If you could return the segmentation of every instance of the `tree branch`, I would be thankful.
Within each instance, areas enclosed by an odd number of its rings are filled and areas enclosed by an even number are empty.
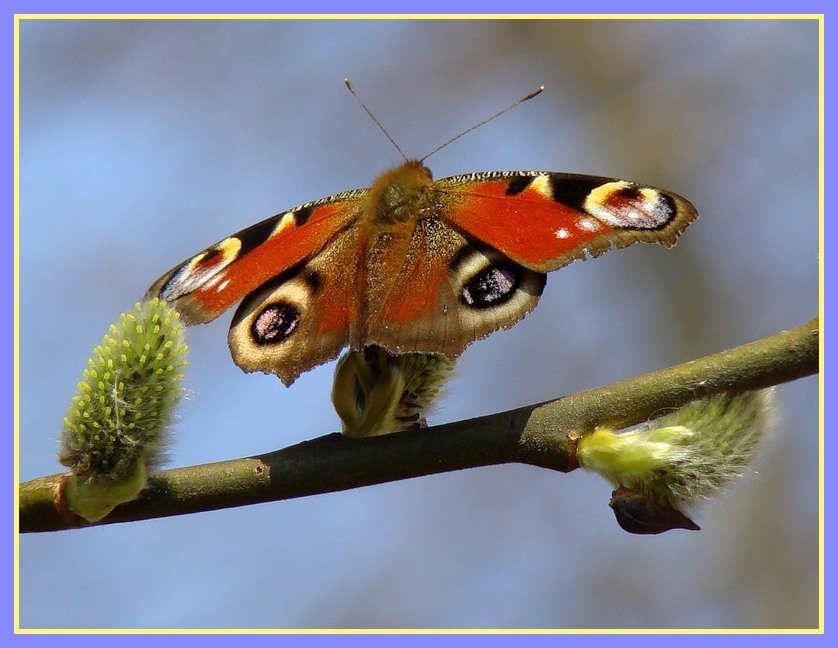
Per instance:
[[[820,330],[817,318],[801,326],[749,344],[669,368],[547,402],[474,419],[418,430],[362,439],[349,439],[340,434],[331,434],[270,453],[252,457],[159,472],[150,479],[140,498],[122,505],[97,524],[141,520],[307,496],[479,466],[517,462],[568,472],[576,468],[574,435],[569,433],[590,430],[599,425],[621,428],[655,418],[696,399],[728,391],[739,392],[766,387],[817,373],[819,369]],[[62,474],[32,480],[19,486],[19,528],[21,532],[52,531],[93,525],[67,511],[61,501]]]

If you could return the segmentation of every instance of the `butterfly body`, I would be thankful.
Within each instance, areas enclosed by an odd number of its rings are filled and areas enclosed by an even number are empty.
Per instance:
[[[670,246],[697,214],[691,204],[677,195],[628,182],[599,177],[545,172],[496,172],[459,175],[436,181],[421,162],[409,161],[381,175],[369,189],[343,192],[278,214],[229,237],[173,268],[152,285],[147,295],[169,301],[190,324],[210,321],[240,300],[228,338],[234,361],[245,370],[276,373],[289,386],[303,372],[338,355],[347,344],[359,350],[374,343],[395,354],[421,352],[457,356],[471,342],[515,323],[535,306],[546,282],[546,273],[577,259],[645,240]]]

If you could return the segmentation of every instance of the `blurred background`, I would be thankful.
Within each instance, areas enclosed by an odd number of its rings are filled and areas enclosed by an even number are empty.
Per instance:
[[[129,307],[162,272],[219,239],[280,210],[369,182],[401,159],[342,86],[348,75],[405,151],[417,157],[543,82],[548,92],[442,151],[429,161],[436,177],[483,170],[532,169],[598,174],[642,181],[680,193],[692,201],[702,215],[673,249],[640,245],[552,273],[539,307],[520,324],[469,347],[431,424],[507,410],[664,367],[797,326],[815,315],[818,307],[818,35],[816,21],[489,20],[417,21],[73,21],[22,21],[20,32],[21,242],[21,480],[59,472],[56,453],[60,424],[87,356],[118,312]],[[778,388],[779,423],[750,473],[720,498],[693,511],[703,530],[640,538],[620,531],[607,504],[612,488],[597,476],[512,465],[465,471],[333,494],[184,517],[20,537],[20,625],[31,628],[357,628],[479,628],[814,627],[818,621],[818,381],[812,377]],[[333,364],[317,367],[287,390],[274,376],[244,374],[232,363],[225,343],[230,314],[190,332],[189,398],[181,408],[170,465],[185,466],[266,452],[338,429],[329,399]]]

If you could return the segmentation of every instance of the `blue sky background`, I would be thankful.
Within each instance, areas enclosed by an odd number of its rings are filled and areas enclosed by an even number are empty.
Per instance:
[[[130,306],[162,271],[223,237],[272,213],[340,190],[367,185],[399,156],[344,90],[342,78],[349,75],[406,152],[419,155],[542,82],[546,94],[450,146],[429,161],[437,177],[478,170],[539,169],[624,177],[671,189],[692,200],[702,215],[673,250],[641,245],[552,273],[539,307],[519,325],[469,347],[432,422],[456,420],[531,403],[670,365],[796,326],[817,313],[817,24],[812,21],[25,21],[21,26],[21,480],[57,472],[56,449],[60,423],[88,353],[118,312]],[[607,504],[611,487],[595,476],[514,465],[479,469],[305,499],[156,521],[20,537],[20,624],[27,627],[806,627],[817,625],[817,380],[809,377],[778,389],[779,422],[750,475],[695,512],[701,533],[674,532],[651,539],[620,531]],[[190,465],[265,452],[338,429],[328,397],[333,365],[316,368],[286,390],[275,377],[242,374],[226,349],[227,317],[191,331],[190,397],[181,410],[170,465]]]

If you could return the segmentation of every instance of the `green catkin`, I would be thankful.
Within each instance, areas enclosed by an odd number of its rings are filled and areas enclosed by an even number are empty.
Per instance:
[[[771,421],[771,389],[734,394],[723,394],[694,402],[632,431],[620,433],[602,427],[580,438],[577,453],[580,466],[599,473],[618,487],[631,488],[676,505],[693,503],[714,496],[734,479],[746,472]]]
[[[110,326],[100,345],[94,349],[63,422],[58,460],[72,471],[66,492],[70,508],[88,519],[100,519],[117,504],[134,498],[144,486],[147,473],[160,465],[167,443],[167,431],[182,392],[181,383],[187,362],[184,329],[177,313],[159,299],[136,305],[132,313],[122,313],[117,323]]]
[[[344,434],[351,437],[375,436],[424,426],[426,415],[454,368],[454,361],[441,355],[418,353],[394,355],[377,346],[369,346],[362,352],[350,350],[340,358],[336,370],[332,393],[333,404],[342,422]]]

